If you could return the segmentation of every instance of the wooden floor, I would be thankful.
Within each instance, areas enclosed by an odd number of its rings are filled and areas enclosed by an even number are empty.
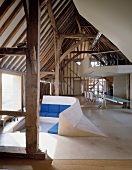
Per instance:
[[[50,161],[37,160],[33,160],[9,159],[1,159],[0,162],[0,169],[17,170],[132,170],[132,160],[94,160],[53,160],[52,164],[50,164]]]
[[[100,160],[94,159],[82,159],[84,160],[78,159],[74,160],[70,159],[64,160],[60,160],[54,159],[51,165],[51,161],[49,160],[35,160],[29,159],[31,160],[17,159],[9,159],[5,158],[7,159],[0,159],[0,169],[7,170],[7,169],[10,170],[132,170],[132,159],[130,160],[124,159],[126,160],[120,159],[116,160],[112,159],[98,159]],[[82,96],[80,99],[81,106],[82,105],[85,107],[91,107],[91,109],[96,109],[98,108],[98,104],[90,105]],[[115,107],[114,104],[113,107]],[[111,105],[110,107],[112,107]],[[117,105],[116,107],[118,107]],[[109,105],[108,106],[109,108]]]

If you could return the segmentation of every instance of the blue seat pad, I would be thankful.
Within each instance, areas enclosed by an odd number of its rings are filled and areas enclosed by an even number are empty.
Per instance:
[[[59,114],[63,111],[70,107],[70,105],[66,105],[52,104],[41,104],[40,107],[40,116],[49,117],[58,117],[59,119]]]
[[[59,112],[61,112],[65,110],[71,106],[69,105],[60,105]]]
[[[55,125],[51,127],[48,131],[48,133],[57,134],[58,134],[58,127],[59,123],[56,123]]]
[[[45,112],[49,112],[49,104],[41,104],[40,107],[40,111]]]
[[[51,104],[49,104],[49,113],[59,113],[59,105]]]
[[[49,117],[59,117],[58,113],[48,113],[44,116]]]
[[[47,116],[45,115],[49,113],[47,112],[45,112],[41,111],[40,114],[40,116]]]

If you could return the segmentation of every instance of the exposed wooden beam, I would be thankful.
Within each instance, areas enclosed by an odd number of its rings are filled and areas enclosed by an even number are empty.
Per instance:
[[[57,95],[58,97],[59,93],[59,68],[60,60],[59,62],[60,58],[60,51],[63,39],[62,41],[62,38],[59,38],[58,32],[54,16],[52,9],[50,0],[47,0],[47,7],[50,19],[51,20],[51,24],[53,28],[54,36],[54,44],[55,60],[55,95]]]
[[[0,29],[0,37],[6,29],[10,24],[17,14],[18,14],[22,7],[22,3],[20,0],[20,2],[11,14],[8,18],[4,23]],[[10,2],[9,0],[8,2]]]
[[[22,69],[25,65],[26,68],[26,58],[22,58],[24,59],[19,60],[18,64],[15,66],[14,70],[16,70],[21,71],[21,67]]]
[[[16,55],[19,56],[19,55],[22,56],[22,55],[26,55],[27,48],[0,48],[0,58],[2,58],[2,56],[4,57],[6,55],[6,56],[16,56]],[[4,56],[3,55],[4,55]]]
[[[91,50],[87,51],[72,51],[69,53],[86,53],[98,55],[101,54],[113,53],[118,52],[121,50],[109,51],[94,51]]]
[[[10,66],[9,68],[13,70],[14,69],[19,65],[20,61],[21,59],[22,61],[21,57],[17,56],[16,56],[13,62]]]
[[[44,0],[40,0],[40,5],[42,9],[46,4],[46,1]]]
[[[5,0],[2,4],[0,8],[0,20],[1,20],[10,7],[11,7],[15,0]]]
[[[64,64],[62,68],[63,69],[72,61],[82,53],[78,53],[76,54],[72,57],[73,58],[68,59],[67,63]]]
[[[42,72],[41,70],[40,75],[40,79],[48,75],[55,75],[55,72]]]
[[[45,56],[40,62],[40,69],[42,69],[45,64],[49,61],[50,57],[54,54],[54,50],[52,46],[51,48],[52,49],[48,51],[48,52]],[[42,56],[41,57],[42,59]]]
[[[78,17],[75,18],[78,26],[79,32],[80,33],[82,33],[81,27]]]
[[[102,34],[101,32],[98,32],[91,46],[91,49],[93,49],[99,40]]]
[[[13,47],[15,47],[19,44],[17,43],[21,43],[20,42],[25,35],[26,35],[27,31],[26,28],[20,35],[16,41],[14,42]]]
[[[27,47],[29,51],[28,51],[26,59],[26,106],[26,152],[29,153],[37,153],[39,150],[39,102],[40,96],[39,98],[40,82],[40,61],[39,56],[40,50],[39,52],[40,40],[40,8],[39,1],[35,0],[29,0],[29,22],[27,22]],[[32,64],[31,65],[31,60],[35,60],[36,65]],[[32,71],[35,69],[36,66],[36,71]],[[34,50],[35,47],[35,52]]]
[[[77,73],[76,74],[74,70],[71,70],[71,68],[67,67],[72,73],[78,77],[80,77]]]
[[[77,47],[84,41],[85,41],[85,38],[82,38],[81,40],[71,46],[60,58],[60,64],[62,62],[69,53]]]
[[[55,20],[54,16],[51,5],[50,0],[47,0],[47,6],[48,12],[51,22],[53,29],[57,35],[58,37],[58,33]]]
[[[60,34],[61,37],[70,39],[83,38],[92,38],[92,39],[96,37],[96,35],[88,34]]]
[[[97,55],[102,54],[115,53],[119,52],[121,50],[117,50],[113,51],[105,51],[95,52],[91,53]]]
[[[6,47],[11,40],[15,35],[24,23],[25,21],[25,17],[22,17],[22,18],[17,25],[10,34],[1,46],[4,47]]]
[[[26,116],[26,112],[12,111],[0,111],[0,115],[6,115],[10,116],[21,117]]]
[[[85,53],[89,53],[89,54],[93,53],[97,53],[99,51],[88,50],[86,51],[73,51],[69,52],[74,54],[75,53],[80,53],[78,54],[82,53],[80,54]]]
[[[29,21],[29,4],[28,0],[23,0],[24,12],[25,12],[26,20]]]
[[[56,55],[55,60],[55,95],[58,96],[59,94],[59,88],[60,90],[59,85],[60,83],[59,82],[60,78],[59,80],[59,67],[60,69],[59,65],[60,67],[60,62],[61,48],[63,40],[63,38],[58,38],[56,41],[56,46],[55,57]]]

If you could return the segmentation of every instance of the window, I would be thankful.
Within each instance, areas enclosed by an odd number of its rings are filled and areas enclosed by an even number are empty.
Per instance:
[[[22,102],[21,87],[22,89],[21,84],[21,76],[19,75],[14,75],[2,73],[2,110],[4,110],[17,111],[22,109]]]

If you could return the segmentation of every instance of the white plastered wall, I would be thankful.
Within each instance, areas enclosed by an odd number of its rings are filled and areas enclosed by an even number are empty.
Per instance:
[[[130,75],[130,101],[131,99],[130,105],[131,110],[132,108],[132,72]]]
[[[132,52],[131,48],[132,40],[132,9],[131,11],[132,5],[132,1],[130,0],[82,0],[73,0],[80,14],[88,21],[94,26],[112,42],[116,45],[129,60],[132,61]]]
[[[127,85],[128,73],[127,75],[123,75],[115,76],[113,78],[113,94],[114,96],[126,99],[127,98],[127,94],[128,84]]]

